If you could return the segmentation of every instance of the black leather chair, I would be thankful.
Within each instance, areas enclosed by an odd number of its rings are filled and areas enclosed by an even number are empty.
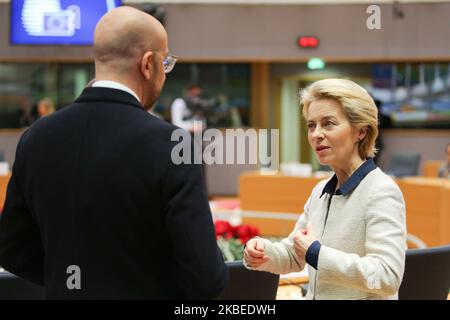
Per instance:
[[[279,276],[271,273],[258,271],[252,271],[245,268],[242,261],[235,261],[233,262],[227,262],[229,273],[229,281],[227,286],[218,299],[221,300],[275,300],[278,287]]]
[[[450,245],[445,246],[421,249],[411,249],[407,250],[406,254],[405,271],[402,283],[399,290],[399,300],[446,300],[448,296],[450,288]]]
[[[42,287],[22,279],[10,273],[6,272],[0,272],[0,300],[40,300],[44,298],[44,288]]]
[[[396,177],[417,176],[420,162],[420,154],[408,153],[393,153],[391,157],[389,167],[387,171],[388,174]]]

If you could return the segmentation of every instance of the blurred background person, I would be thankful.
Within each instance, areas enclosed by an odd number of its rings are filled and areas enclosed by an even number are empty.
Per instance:
[[[48,115],[54,112],[55,112],[55,106],[53,100],[49,98],[44,98],[39,100],[36,104],[32,106],[30,111],[25,113],[22,119],[21,120],[21,126],[28,126],[32,124],[39,119]]]
[[[37,119],[41,118],[55,112],[55,106],[53,102],[50,98],[46,98],[39,100],[39,102],[37,104]]]
[[[190,132],[194,132],[201,129],[202,127],[206,127],[206,121],[205,112],[206,106],[202,97],[203,89],[197,84],[190,84],[187,88],[184,96],[174,100],[171,106],[171,123]],[[198,125],[200,121],[201,126]]]
[[[55,107],[53,101],[49,98],[44,98],[40,100],[39,100],[35,106],[33,108],[31,114],[30,124],[31,124],[37,120],[54,112],[55,112]]]

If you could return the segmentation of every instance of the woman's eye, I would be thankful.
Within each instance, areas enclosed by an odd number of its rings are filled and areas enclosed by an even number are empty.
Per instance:
[[[308,123],[308,129],[311,130],[315,128],[315,124],[310,123],[309,125]]]

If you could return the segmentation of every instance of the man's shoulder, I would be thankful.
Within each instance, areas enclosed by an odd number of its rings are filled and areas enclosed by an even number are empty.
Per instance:
[[[181,129],[170,123],[153,115],[142,108],[131,106],[127,106],[129,108],[118,111],[107,110],[108,106],[94,106],[90,103],[80,103],[76,101],[54,113],[37,120],[28,128],[27,133],[30,137],[42,133],[52,133],[52,135],[61,133],[74,132],[78,130],[84,130],[86,125],[86,121],[90,119],[95,122],[94,124],[100,131],[103,126],[107,127],[113,125],[121,126],[121,124],[128,123],[126,131],[116,133],[122,135],[126,134],[135,135],[145,134],[154,139],[158,137],[166,138],[171,136],[174,131]],[[92,111],[96,109],[100,112],[93,116]],[[94,118],[99,119],[103,121],[95,121]],[[80,135],[84,131],[78,131]]]
[[[149,113],[148,116],[150,120],[147,124],[148,125],[153,128],[155,128],[163,132],[171,135],[174,131],[178,130],[182,130],[182,129],[172,124]]]

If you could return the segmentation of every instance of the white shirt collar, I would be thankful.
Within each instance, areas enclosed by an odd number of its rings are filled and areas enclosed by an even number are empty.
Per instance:
[[[132,95],[141,103],[140,99],[139,98],[135,92],[128,87],[120,83],[114,81],[106,80],[98,80],[100,81],[95,81],[92,85],[92,87],[103,87],[116,89],[124,91],[129,93]]]

